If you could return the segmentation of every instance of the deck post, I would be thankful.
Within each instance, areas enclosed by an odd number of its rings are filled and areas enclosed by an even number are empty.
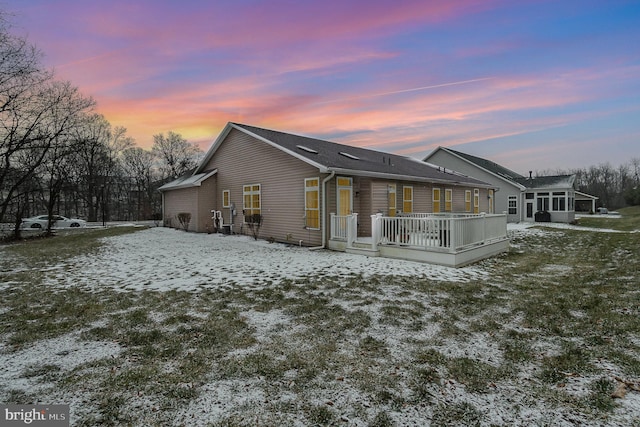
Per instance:
[[[347,219],[347,248],[352,247],[357,238],[357,213],[352,213]]]
[[[336,214],[333,212],[331,212],[330,215],[330,237],[331,239],[335,238],[336,234],[335,233],[336,224],[335,219]]]
[[[456,231],[459,221],[456,220],[456,218],[450,218],[448,219],[449,237],[449,252],[454,253],[455,253],[456,249],[458,246],[457,239],[457,235]]]
[[[487,220],[486,213],[484,212],[481,213],[482,221],[482,237],[481,241],[483,245],[484,244],[486,243],[486,239],[487,231],[486,233],[487,227]]]
[[[378,213],[371,216],[371,226],[372,246],[372,250],[377,251],[377,246],[382,234],[382,213]]]

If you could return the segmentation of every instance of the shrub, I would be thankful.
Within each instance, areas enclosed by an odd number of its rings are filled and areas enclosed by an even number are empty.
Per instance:
[[[182,228],[186,231],[188,231],[189,225],[191,218],[191,214],[187,212],[181,212],[177,214],[177,218]]]

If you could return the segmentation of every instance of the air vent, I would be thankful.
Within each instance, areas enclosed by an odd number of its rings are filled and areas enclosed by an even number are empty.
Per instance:
[[[358,157],[348,153],[344,152],[339,152],[339,154],[348,158],[355,160],[361,160]]]
[[[300,145],[295,146],[299,149],[300,149],[309,153],[318,154],[318,151],[315,150],[311,148],[301,145]]]

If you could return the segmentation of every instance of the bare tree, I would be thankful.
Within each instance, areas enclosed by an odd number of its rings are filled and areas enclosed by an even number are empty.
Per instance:
[[[109,151],[109,142],[111,138],[111,127],[108,121],[100,114],[89,114],[82,117],[82,125],[77,128],[74,135],[77,157],[75,175],[77,196],[83,201],[87,211],[87,220],[92,221],[97,221],[99,207],[103,202],[107,171],[111,165],[111,159]]]
[[[28,44],[25,39],[13,36],[8,31],[8,24],[0,12],[0,221],[1,223],[10,205],[21,200],[30,187],[29,183],[39,160],[38,152],[33,156],[27,156],[30,147],[35,145],[35,132],[30,130],[34,123],[23,120],[23,116],[29,114],[28,102],[38,91],[41,85],[51,79],[51,73],[41,67],[41,53],[33,46]],[[25,206],[21,203],[16,211],[19,217]]]
[[[16,200],[24,197],[25,191],[29,191],[37,171],[50,153],[49,152],[58,142],[68,137],[70,131],[77,123],[78,114],[92,107],[94,103],[92,99],[84,97],[70,83],[55,81],[51,72],[44,69],[41,65],[41,54],[35,47],[28,44],[26,40],[9,34],[5,22],[0,18],[0,222],[2,222],[9,208]],[[18,217],[23,209],[18,209]]]
[[[195,144],[190,143],[179,134],[169,131],[166,137],[161,133],[154,136],[154,143],[151,151],[156,155],[160,162],[160,170],[162,174],[162,178],[174,178],[182,175],[197,165],[200,156],[202,152],[199,147]]]
[[[147,219],[151,216],[153,208],[153,175],[154,156],[151,152],[138,147],[133,147],[124,151],[122,158],[123,167],[127,176],[135,182],[135,191],[129,193],[134,196],[136,208],[135,211],[137,220],[143,219]]]

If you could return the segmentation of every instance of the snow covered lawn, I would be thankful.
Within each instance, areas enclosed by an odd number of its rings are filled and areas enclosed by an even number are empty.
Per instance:
[[[124,290],[193,290],[203,286],[212,289],[237,284],[253,288],[267,286],[285,279],[295,279],[310,276],[340,276],[358,274],[369,276],[376,274],[427,277],[432,280],[469,281],[487,274],[483,269],[476,267],[458,269],[380,258],[371,258],[326,250],[310,251],[305,247],[292,246],[253,239],[247,236],[230,236],[219,234],[188,233],[170,228],[152,228],[133,234],[123,235],[109,239],[108,245],[97,254],[75,258],[57,266],[52,266],[49,285],[79,285],[93,288],[109,286]]]
[[[640,375],[639,234],[510,226],[511,253],[460,269],[252,241],[248,237],[198,234],[155,228],[104,238],[99,249],[80,239],[72,244],[92,248],[72,257],[46,256],[47,241],[25,243],[44,256],[36,257],[12,247],[0,247],[1,332],[0,363],[0,402],[71,404],[72,425],[345,425],[361,426],[422,425],[640,425]]]

